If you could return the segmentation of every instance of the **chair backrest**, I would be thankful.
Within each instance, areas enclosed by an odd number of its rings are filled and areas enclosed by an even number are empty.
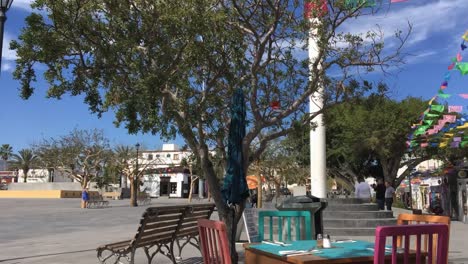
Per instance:
[[[416,236],[416,247],[414,248],[416,255],[416,260],[411,260],[411,263],[418,263],[416,264],[426,263],[424,260],[425,257],[423,253],[427,253],[427,257],[428,263],[432,263],[435,258],[435,264],[445,264],[448,253],[448,226],[445,224],[424,224],[420,225],[413,225],[381,226],[377,227],[375,235],[374,264],[385,264],[386,242],[387,237],[392,237],[391,258],[393,264],[409,264],[410,246],[411,236]],[[421,239],[424,234],[429,236],[429,250],[424,252],[421,247]],[[405,236],[404,245],[401,251],[397,248],[396,236]],[[437,245],[435,250],[432,250],[433,238],[436,234],[437,238]],[[401,252],[403,256],[398,256]]]
[[[267,217],[269,218],[269,240],[273,241],[273,235],[274,233],[273,228],[274,224],[274,220],[277,219],[278,233],[279,238],[278,239],[280,242],[285,240],[292,241],[292,218],[295,218],[295,229],[296,231],[295,240],[301,240],[301,219],[304,219],[304,230],[305,240],[309,240],[313,239],[312,234],[311,213],[308,211],[260,211],[258,220],[259,232],[259,237],[262,241],[266,238],[264,237],[265,231],[265,223],[264,218]],[[283,226],[284,222],[286,224],[287,238],[283,240]]]
[[[397,225],[401,225],[422,224],[447,224],[449,231],[448,236],[448,240],[450,236],[450,225],[451,221],[449,217],[445,216],[426,215],[404,214],[398,214]],[[428,251],[428,238],[427,234],[424,238],[424,245],[423,249]],[[432,250],[434,251],[437,245],[436,243],[437,239],[436,237],[433,237]],[[397,239],[397,246],[400,247],[402,242],[400,235]],[[445,263],[448,263],[448,256],[447,259]],[[434,263],[436,262],[431,262]]]
[[[131,243],[132,247],[141,247],[155,244],[155,241],[162,243],[172,241],[175,237],[178,230],[181,224],[183,217],[187,214],[188,208],[179,206],[164,206],[162,207],[152,207],[147,209],[143,215],[137,232]]]
[[[205,219],[199,219],[198,222],[200,245],[201,243],[201,248],[204,264],[231,264],[231,259],[228,240],[226,227],[224,223],[220,221],[216,221]]]

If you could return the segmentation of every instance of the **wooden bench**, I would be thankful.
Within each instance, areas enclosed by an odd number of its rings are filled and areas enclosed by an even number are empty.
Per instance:
[[[104,198],[100,195],[98,196],[91,196],[87,204],[87,208],[100,208],[109,206],[109,201],[102,199]]]
[[[117,200],[121,198],[121,193],[119,192],[113,191],[115,192],[104,192],[102,196],[106,198]]]
[[[179,250],[179,257],[184,246],[190,244],[198,248],[198,233],[197,220],[204,218],[208,219],[211,215],[215,206],[214,204],[197,204],[195,205],[167,206],[157,207],[151,207],[146,210],[142,216],[137,232],[131,240],[122,241],[101,246],[97,248],[97,256],[100,263],[121,263],[120,259],[125,258],[129,264],[134,264],[135,253],[138,248],[142,248],[150,264],[155,255],[161,253],[170,259],[172,263],[176,263],[176,257],[174,251],[174,245],[177,245]],[[185,242],[180,245],[180,242],[185,240]]]

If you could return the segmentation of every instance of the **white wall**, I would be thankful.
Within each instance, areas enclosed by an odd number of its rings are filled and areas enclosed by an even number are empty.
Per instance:
[[[31,169],[28,171],[27,178],[27,183],[44,183],[48,182],[49,178],[49,171],[46,169]],[[73,182],[73,180],[57,170],[55,170],[54,173],[54,182]],[[24,181],[24,174],[23,170],[19,170],[18,173],[18,182],[21,183]]]

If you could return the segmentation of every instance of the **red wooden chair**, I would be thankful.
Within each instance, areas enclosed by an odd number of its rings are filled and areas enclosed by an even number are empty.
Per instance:
[[[436,264],[446,264],[448,252],[448,226],[445,224],[424,224],[422,225],[412,225],[390,226],[381,226],[377,227],[375,237],[374,264],[383,264],[385,261],[385,245],[387,237],[392,237],[392,243],[391,254],[392,264],[401,263],[408,264],[409,262],[411,236],[416,236],[416,246],[414,249],[416,252],[416,264],[425,263],[424,257],[421,253],[427,254],[428,263],[433,263],[433,259],[436,258]],[[421,241],[421,236],[428,235],[429,250],[426,252],[422,250]],[[397,250],[397,236],[404,236],[405,238],[402,250]],[[433,236],[437,235],[437,248],[435,253],[433,249]],[[403,256],[399,256],[397,255],[403,252]],[[410,263],[414,263],[413,259]]]
[[[220,221],[215,221],[204,219],[198,219],[199,235],[201,248],[204,264],[231,264],[231,259],[228,240],[226,227],[224,223]]]

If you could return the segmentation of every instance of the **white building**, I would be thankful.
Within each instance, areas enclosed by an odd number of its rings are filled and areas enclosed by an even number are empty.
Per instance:
[[[178,146],[174,144],[163,144],[162,150],[142,150],[138,160],[139,170],[144,170],[143,183],[141,189],[148,193],[152,197],[166,196],[183,198],[188,197],[188,193],[190,188],[190,172],[188,168],[181,166],[181,162],[185,159],[188,163],[192,152],[187,150],[180,150]]]

